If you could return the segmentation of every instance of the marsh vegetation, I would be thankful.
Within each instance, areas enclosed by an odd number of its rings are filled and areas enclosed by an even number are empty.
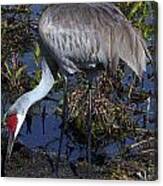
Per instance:
[[[91,179],[98,179],[154,180],[157,179],[157,77],[157,4],[153,2],[137,2],[133,3],[117,3],[117,5],[126,16],[141,33],[148,43],[148,47],[153,58],[152,62],[147,61],[147,70],[144,74],[141,82],[130,69],[121,61],[116,74],[114,77],[108,77],[105,72],[100,76],[94,85],[92,103],[93,103],[92,118],[93,122],[92,127],[92,164]],[[47,5],[15,5],[13,6],[1,6],[1,12],[2,16],[1,25],[2,38],[1,43],[2,48],[1,52],[2,98],[2,119],[9,106],[23,93],[35,87],[39,82],[41,73],[39,64],[40,52],[38,41],[38,31],[37,27],[39,17]],[[55,168],[60,137],[62,118],[63,96],[63,79],[59,73],[56,78],[54,88],[44,100],[39,102],[31,108],[26,118],[26,123],[23,127],[17,139],[11,159],[6,165],[6,176],[23,177],[56,177]],[[59,164],[60,178],[87,178],[87,172],[88,168],[87,159],[87,140],[88,130],[86,126],[88,102],[88,96],[87,91],[88,83],[82,75],[71,81],[73,85],[69,85],[68,98],[68,122],[64,129],[63,140],[63,145],[61,151],[61,160]],[[5,128],[2,123],[2,157],[5,157],[5,148],[7,144]]]

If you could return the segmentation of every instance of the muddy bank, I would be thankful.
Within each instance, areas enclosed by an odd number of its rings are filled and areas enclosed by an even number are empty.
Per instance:
[[[59,165],[58,174],[56,171],[57,154],[50,152],[46,152],[41,149],[36,149],[32,151],[24,146],[17,144],[17,148],[13,153],[9,162],[6,162],[5,169],[5,177],[22,177],[45,178],[56,178],[79,179],[87,179],[91,176],[91,179],[105,179],[132,180],[154,180],[158,178],[155,173],[156,169],[152,166],[147,168],[145,164],[143,165],[137,161],[131,160],[126,161],[116,158],[118,159],[104,161],[103,164],[98,164],[97,162],[91,165],[91,171],[88,178],[88,164],[86,160],[81,160],[77,162],[72,162],[68,161],[64,155],[62,155]],[[100,160],[102,160],[102,156]]]

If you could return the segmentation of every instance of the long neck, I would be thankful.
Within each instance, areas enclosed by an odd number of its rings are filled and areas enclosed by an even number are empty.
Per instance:
[[[54,79],[52,74],[45,60],[43,60],[41,66],[42,64],[42,77],[40,82],[38,86],[37,86],[31,91],[26,93],[26,95],[29,99],[29,103],[30,105],[28,106],[32,106],[31,105],[45,97],[49,92],[53,86],[54,82]]]
[[[28,92],[24,94],[19,98],[17,100],[12,106],[11,109],[15,110],[16,109],[19,113],[19,110],[21,115],[22,111],[25,115],[31,105],[45,97],[51,89],[54,83],[54,79],[52,74],[45,60],[43,58],[42,63],[42,77],[40,82],[38,86],[36,86],[33,90]]]

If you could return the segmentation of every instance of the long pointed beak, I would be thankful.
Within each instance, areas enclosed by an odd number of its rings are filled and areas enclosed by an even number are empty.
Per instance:
[[[9,132],[8,142],[7,151],[6,158],[9,160],[10,159],[13,148],[15,139],[14,138],[14,132],[9,131],[11,132]]]

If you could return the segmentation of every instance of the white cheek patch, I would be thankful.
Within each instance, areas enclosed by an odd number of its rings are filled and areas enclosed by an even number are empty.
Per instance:
[[[24,115],[18,114],[17,113],[18,123],[14,134],[14,138],[15,140],[20,130],[25,118],[25,113]]]

